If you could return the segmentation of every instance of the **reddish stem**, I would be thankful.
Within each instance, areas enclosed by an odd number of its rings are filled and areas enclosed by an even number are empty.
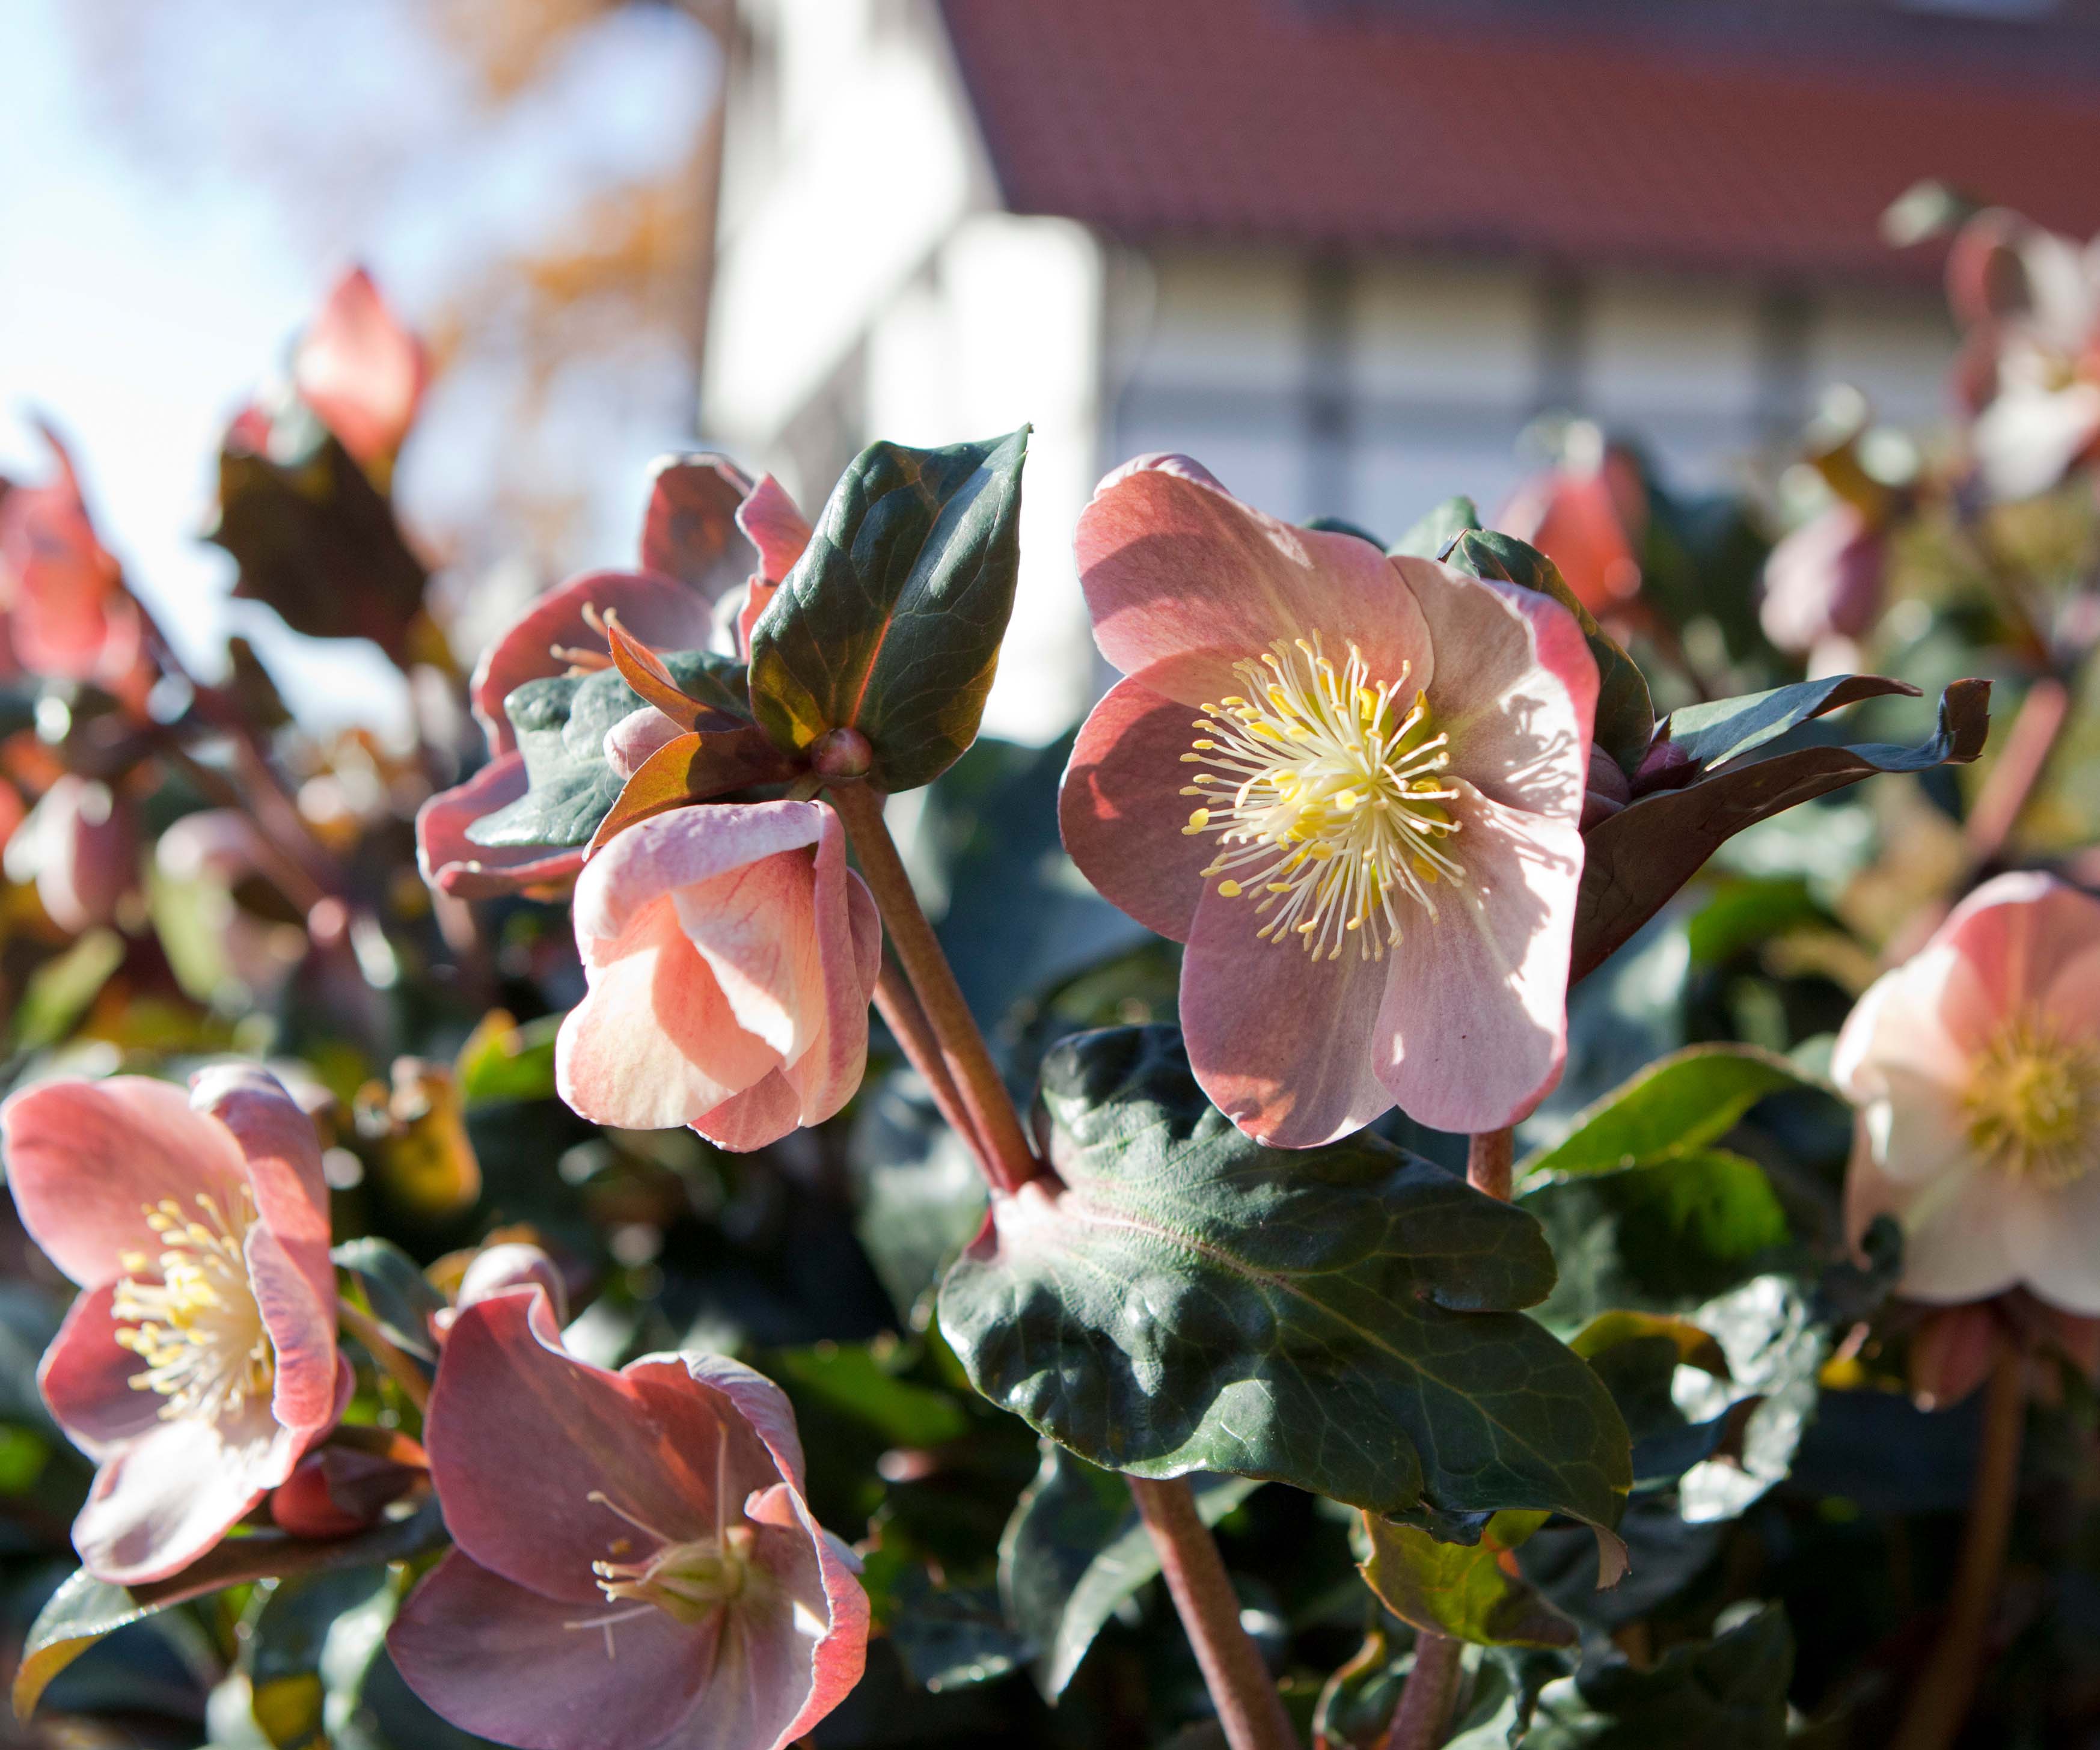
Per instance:
[[[1385,1743],[1385,1750],[1437,1750],[1445,1741],[1462,1673],[1462,1642],[1454,1638],[1420,1630],[1417,1637],[1414,1663],[1406,1681]]]
[[[2044,772],[2069,712],[2069,692],[2062,681],[2045,676],[2031,684],[2003,743],[2001,755],[1987,777],[1965,827],[1965,847],[1971,871],[1982,869],[1998,857]]]
[[[982,1158],[995,1197],[1010,1196],[1039,1174],[1040,1167],[1025,1136],[1017,1114],[938,941],[916,897],[883,816],[883,797],[858,781],[831,785],[829,795],[846,828],[900,963],[916,995],[969,1122],[964,1139],[973,1135],[982,1143]]]
[[[924,1081],[942,1118],[972,1150],[989,1180],[995,1170],[964,1109],[938,1042],[909,983],[895,960],[885,953],[875,995],[875,1006],[907,1057]]]
[[[1471,1186],[1499,1201],[1508,1201],[1511,1195],[1514,1155],[1513,1129],[1507,1126],[1497,1131],[1476,1134],[1469,1139],[1467,1178]]]
[[[1987,1387],[1982,1444],[1949,1606],[1938,1642],[1912,1695],[1891,1750],[1949,1750],[1967,1717],[1979,1682],[1987,1634],[1997,1600],[2016,1499],[2026,1409],[2024,1353],[2017,1343],[2006,1340],[2000,1351]]]
[[[1297,1739],[1260,1655],[1241,1623],[1239,1602],[1215,1541],[1201,1521],[1191,1490],[1185,1481],[1162,1482],[1131,1476],[1126,1479],[1161,1560],[1162,1570],[1218,1711],[1220,1723],[1231,1750],[1295,1750]]]

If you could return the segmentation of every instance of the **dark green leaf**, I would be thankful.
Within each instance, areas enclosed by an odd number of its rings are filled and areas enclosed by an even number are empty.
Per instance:
[[[969,1421],[960,1403],[947,1394],[897,1378],[867,1344],[824,1343],[808,1347],[774,1351],[767,1369],[796,1394],[864,1424],[894,1447],[928,1448],[960,1437],[968,1430]]]
[[[1769,1267],[1792,1237],[1785,1214],[1762,1167],[1740,1156],[1708,1149],[1621,1170],[1546,1181],[1523,1192],[1517,1205],[1542,1222],[1560,1266],[1560,1281],[1538,1315],[1556,1329],[1579,1325],[1601,1311],[1617,1307],[1683,1312]]]
[[[121,1627],[176,1604],[237,1585],[268,1578],[367,1567],[406,1559],[438,1546],[445,1538],[443,1519],[434,1497],[411,1514],[343,1539],[314,1542],[276,1533],[228,1537],[184,1570],[166,1579],[127,1589],[103,1583],[81,1569],[66,1580],[40,1612],[24,1642],[13,1687],[13,1704],[17,1718],[27,1719],[51,1679],[95,1642]]]
[[[1316,531],[1349,535],[1373,546],[1383,549],[1383,544],[1379,538],[1361,526],[1339,517],[1321,514],[1310,519],[1304,526]]]
[[[1458,495],[1443,501],[1419,518],[1388,550],[1392,555],[1441,560],[1462,536],[1482,527],[1476,503],[1471,498]]]
[[[1679,707],[1657,726],[1655,740],[1675,744],[1695,765],[1710,768],[1746,753],[1811,719],[1867,698],[1896,694],[1917,697],[1919,690],[1906,682],[1873,675],[1838,675],[1756,694]]]
[[[1599,681],[1595,725],[1595,739],[1630,776],[1645,757],[1654,727],[1653,707],[1646,680],[1624,649],[1602,628],[1575,596],[1550,559],[1528,544],[1496,531],[1476,530],[1459,535],[1448,562],[1458,569],[1481,577],[1502,580],[1551,596],[1577,619],[1598,667]]]
[[[913,1567],[901,1580],[897,1590],[897,1611],[889,1633],[908,1676],[930,1692],[940,1693],[994,1681],[1017,1669],[1026,1657],[1026,1642],[1004,1622],[997,1592],[989,1587],[935,1587],[923,1568]]]
[[[980,1391],[1096,1464],[1158,1478],[1207,1469],[1277,1479],[1388,1515],[1551,1508],[1608,1528],[1631,1479],[1624,1426],[1589,1367],[1517,1311],[1551,1291],[1554,1264],[1539,1229],[1524,1215],[1367,1134],[1318,1149],[1271,1151],[1242,1135],[1201,1095],[1177,1035],[1166,1029],[1122,1029],[1065,1040],[1045,1059],[1041,1092],[1050,1162],[1062,1183],[996,1205],[994,1223],[951,1269],[939,1298],[942,1327]]]
[[[390,1341],[407,1352],[434,1364],[438,1356],[428,1324],[429,1316],[446,1304],[414,1261],[392,1242],[377,1237],[362,1237],[342,1243],[330,1253],[336,1265],[355,1278],[373,1315]]]
[[[230,434],[219,457],[218,512],[205,537],[233,555],[240,567],[235,594],[269,605],[294,630],[312,637],[368,637],[399,663],[410,659],[410,626],[421,609],[427,575],[396,525],[391,506],[338,440],[310,416],[289,409],[276,420],[265,450],[250,448],[240,426]]]
[[[1672,1647],[1652,1670],[1618,1663],[1550,1685],[1542,1692],[1530,1730],[1523,1739],[1524,1750],[1781,1750],[1787,1739],[1787,1693],[1794,1661],[1792,1637],[1782,1607],[1773,1603],[1711,1641]]]
[[[1782,1089],[1817,1085],[1789,1060],[1754,1047],[1723,1044],[1692,1047],[1658,1061],[1578,1115],[1569,1134],[1560,1144],[1525,1162],[1520,1177],[1527,1182],[1546,1175],[1564,1178],[1650,1164],[1703,1148],[1726,1135],[1758,1099]]]
[[[1361,1569],[1365,1583],[1389,1611],[1412,1626],[1479,1644],[1532,1646],[1573,1646],[1578,1638],[1574,1625],[1536,1592],[1518,1567],[1512,1552],[1538,1530],[1548,1515],[1542,1512],[1502,1512],[1489,1519],[1477,1545],[1471,1547],[1436,1541],[1423,1531],[1366,1514],[1363,1520],[1370,1553]]]
[[[1719,844],[1755,822],[1880,772],[1921,772],[1940,765],[1972,761],[1982,750],[1988,725],[1989,681],[1965,679],[1949,686],[1940,701],[1938,732],[1916,747],[1874,744],[1807,746],[1714,773],[1683,788],[1646,795],[1587,831],[1570,977],[1578,979],[1599,964],[1688,881]]]
[[[857,1189],[855,1233],[901,1319],[908,1320],[948,1263],[982,1227],[986,1197],[982,1175],[969,1150],[942,1119],[915,1073],[900,1069],[858,1099],[849,1157]]]
[[[250,1712],[254,1722],[276,1750],[324,1750],[328,1742],[322,1721],[326,1694],[320,1672],[321,1654],[330,1630],[341,1614],[363,1604],[386,1583],[384,1567],[369,1567],[302,1576],[277,1582],[249,1623],[245,1649],[250,1685]]]
[[[1115,1610],[1161,1571],[1155,1545],[1139,1518],[1125,1480],[1045,1440],[1042,1469],[1019,1501],[999,1544],[999,1585],[1007,1614],[1033,1646],[1036,1680],[1045,1698],[1053,1700],[1064,1691],[1096,1638]],[[1199,1474],[1191,1479],[1198,1511],[1206,1525],[1214,1525],[1260,1485],[1249,1478]]]
[[[1631,1434],[1636,1490],[1652,1489],[1674,1483],[1692,1467],[1712,1457],[1735,1436],[1758,1404],[1756,1398],[1740,1399],[1705,1422],[1692,1423],[1673,1398],[1673,1385],[1688,1342],[1718,1369],[1721,1378],[1728,1374],[1725,1358],[1714,1338],[1689,1322],[1630,1313],[1614,1313],[1591,1321],[1570,1346],[1586,1355],[1610,1391]]]
[[[779,747],[799,753],[829,730],[852,726],[867,736],[875,752],[871,782],[892,792],[929,783],[973,740],[1011,610],[1018,562],[1018,520],[1027,428],[999,439],[922,451],[880,442],[863,451],[839,481],[817,522],[813,538],[752,630],[752,706]]]
[[[1322,1750],[1383,1750],[1407,1669],[1382,1620],[1371,1628],[1358,1651],[1330,1676],[1321,1691],[1314,1714],[1314,1743]]]

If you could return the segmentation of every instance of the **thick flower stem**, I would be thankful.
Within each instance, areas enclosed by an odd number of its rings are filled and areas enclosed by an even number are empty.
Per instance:
[[[1977,1687],[1989,1623],[1996,1603],[2016,1498],[2026,1409],[2024,1355],[2018,1344],[2007,1341],[2001,1347],[1986,1389],[1983,1439],[1948,1610],[1939,1639],[1911,1700],[1891,1750],[1945,1750],[1954,1743],[1967,1717]]]
[[[1220,1722],[1232,1750],[1295,1750],[1296,1739],[1278,1693],[1240,1620],[1240,1607],[1216,1545],[1198,1516],[1193,1493],[1185,1480],[1157,1481],[1132,1476],[1126,1479],[1161,1560],[1162,1569],[1219,1713]]]
[[[881,796],[858,782],[833,782],[828,791],[853,843],[909,989],[899,988],[886,965],[877,999],[900,1044],[924,1076],[945,1117],[977,1153],[995,1197],[1010,1195],[1042,1173],[1008,1093],[912,888],[883,818]],[[1202,1521],[1187,1482],[1126,1477],[1233,1750],[1296,1750],[1297,1739],[1260,1654],[1241,1621],[1238,1603],[1215,1542]]]
[[[1506,1127],[1497,1131],[1476,1134],[1471,1137],[1468,1148],[1467,1179],[1475,1188],[1500,1201],[1508,1201],[1511,1194],[1514,1154],[1513,1129]]]
[[[1418,1633],[1414,1660],[1385,1742],[1385,1750],[1439,1750],[1445,1741],[1462,1673],[1462,1642],[1454,1638],[1423,1631]]]
[[[1445,1741],[1458,1686],[1462,1645],[1458,1639],[1424,1631],[1418,1634],[1415,1662],[1404,1686],[1387,1740],[1387,1750],[1436,1750]],[[1467,1181],[1476,1189],[1502,1201],[1511,1196],[1514,1153],[1513,1128],[1507,1127],[1473,1135],[1468,1141]]]
[[[941,1117],[972,1151],[989,1178],[994,1166],[963,1104],[938,1042],[909,982],[894,959],[885,952],[875,994],[874,1004],[898,1044],[924,1082]]]
[[[833,804],[844,822],[901,965],[916,994],[975,1135],[982,1142],[984,1162],[995,1196],[1010,1195],[1040,1171],[1008,1094],[971,1015],[942,950],[917,900],[884,818],[882,796],[860,782],[841,782],[828,787]]]

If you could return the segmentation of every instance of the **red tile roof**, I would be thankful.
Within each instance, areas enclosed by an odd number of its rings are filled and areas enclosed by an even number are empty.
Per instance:
[[[1128,239],[1232,239],[1348,249],[1423,249],[1717,271],[1802,280],[1912,277],[1935,271],[1928,252],[1892,253],[1877,232],[1882,210],[1914,180],[1933,175],[2080,235],[2100,229],[2100,36],[2085,10],[2054,21],[1951,19],[1839,0],[1572,6],[1548,0],[942,0],[942,9],[1007,203],[1017,212],[1071,216]]]

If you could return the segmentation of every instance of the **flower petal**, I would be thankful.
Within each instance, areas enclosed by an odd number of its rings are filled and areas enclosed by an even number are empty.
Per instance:
[[[615,836],[592,858],[577,886],[574,907],[579,945],[589,937],[610,941],[620,936],[632,916],[656,898],[677,888],[712,879],[770,856],[817,844],[836,818],[826,805],[813,802],[776,801],[756,804],[712,804],[676,809],[644,821]]]
[[[1417,685],[1432,675],[1431,643],[1418,610],[1382,551],[1357,536],[1295,528],[1241,503],[1186,457],[1140,457],[1105,478],[1079,522],[1077,559],[1097,643],[1111,664],[1191,707],[1237,690],[1232,663],[1258,656],[1276,641],[1321,634],[1337,659],[1354,643],[1379,680],[1395,679],[1409,661]]]
[[[674,1541],[713,1530],[715,1468],[723,1425],[708,1402],[644,1388],[564,1353],[541,1290],[527,1289],[492,1297],[460,1311],[447,1337],[425,1438],[449,1527],[459,1545],[483,1566],[551,1598],[603,1603],[589,1564],[654,1547],[614,1506]],[[745,1482],[767,1481],[771,1464],[746,1435],[730,1450]],[[600,1492],[612,1507],[588,1498]]]
[[[1903,1273],[1898,1292],[1912,1299],[1948,1304],[1985,1298],[2014,1285],[2020,1277],[2009,1252],[2004,1232],[2005,1210],[2017,1190],[2003,1176],[1979,1166],[1951,1172],[1929,1184],[1901,1183],[1881,1172],[1864,1141],[1855,1145],[1846,1184],[1846,1219],[1848,1235],[1855,1245],[1876,1216],[1887,1213],[1898,1219],[1904,1232]]]
[[[293,363],[293,381],[301,397],[360,463],[368,467],[390,459],[403,442],[417,410],[428,379],[428,361],[420,342],[393,313],[366,271],[360,267],[344,273],[299,343]]]
[[[99,1578],[115,1585],[136,1585],[176,1572],[217,1543],[226,1531],[289,1475],[302,1449],[300,1439],[276,1425],[266,1406],[250,1404],[237,1422],[210,1423],[188,1417],[165,1421],[117,1452],[102,1466],[73,1527],[74,1544],[84,1565]]]
[[[157,1247],[143,1218],[148,1208],[170,1198],[188,1211],[200,1192],[225,1200],[245,1179],[240,1153],[226,1130],[195,1113],[181,1088],[139,1077],[117,1077],[98,1082],[69,1081],[47,1083],[17,1093],[0,1107],[10,1184],[24,1227],[62,1272],[85,1288],[101,1285],[122,1275],[121,1254]]]
[[[1912,959],[1875,981],[1855,1006],[1841,1029],[1833,1055],[1832,1080],[1856,1104],[1913,1095],[1927,1083],[1940,1090],[1936,1111],[1957,1095],[1970,1073],[1970,1054],[1995,1029],[2001,1012],[1970,963],[1943,940],[1935,940]],[[1916,1176],[1899,1160],[1891,1169],[1898,1177]]]
[[[582,870],[583,847],[486,847],[468,840],[465,831],[474,822],[524,796],[529,786],[523,756],[515,750],[501,753],[462,784],[431,796],[418,809],[416,820],[417,862],[425,883],[454,897],[476,899],[567,884]]]
[[[808,857],[790,851],[746,864],[713,879],[674,889],[670,898],[688,940],[708,965],[739,1027],[765,1041],[784,1061],[792,1062],[806,1049],[825,1012],[825,989],[814,871]],[[843,884],[834,879],[836,924],[841,935],[845,927]]]
[[[130,1381],[145,1365],[138,1356],[114,1341],[117,1324],[110,1313],[115,1286],[107,1285],[80,1293],[38,1366],[38,1385],[51,1414],[76,1446],[99,1463],[124,1445],[157,1427],[165,1399],[154,1392],[132,1389]]]
[[[799,560],[814,531],[792,498],[774,476],[768,473],[761,478],[735,514],[737,524],[760,552],[760,578],[776,586]]]
[[[1059,822],[1064,844],[1083,874],[1105,898],[1148,928],[1175,941],[1187,941],[1203,887],[1201,872],[1217,850],[1212,835],[1184,833],[1190,810],[1181,806],[1186,769],[1180,761],[1195,737],[1189,708],[1135,680],[1118,681],[1094,707],[1079,733],[1059,792]]]
[[[1556,1083],[1565,1055],[1567,985],[1576,896],[1582,864],[1582,841],[1572,815],[1555,818],[1502,806],[1459,778],[1451,810],[1462,831],[1448,844],[1465,871],[1463,881],[1432,888],[1440,915],[1413,921],[1391,953],[1392,978],[1375,1034],[1383,1083],[1401,1109],[1422,1123],[1452,1132],[1496,1130],[1525,1117]]]
[[[2002,1219],[2005,1249],[2022,1282],[2040,1297],[2065,1311],[2087,1316],[2100,1314],[2100,1171],[2089,1170],[2072,1184],[2054,1189],[2025,1186],[2007,1201]]]
[[[774,1068],[757,1082],[690,1121],[690,1128],[716,1146],[731,1152],[747,1153],[766,1147],[803,1126],[802,1097],[784,1071]]]
[[[2100,1043],[2100,942],[2092,947],[2071,954],[2049,980],[2041,998],[2041,1007],[2054,1022],[2075,1035]]]
[[[488,1570],[456,1548],[425,1578],[405,1602],[387,1634],[387,1648],[407,1684],[435,1713],[465,1730],[526,1750],[651,1750],[675,1733],[708,1686],[711,1631],[704,1625],[686,1625],[651,1606],[612,1625],[610,1652],[602,1629],[577,1626],[624,1608],[599,1596],[595,1605],[543,1597]]]
[[[557,1039],[556,1069],[558,1092],[571,1108],[594,1122],[637,1129],[665,1128],[688,1123],[760,1080],[779,1065],[779,1053],[739,1025],[708,966],[686,938],[671,899],[666,895],[627,920],[626,931],[614,941],[593,940],[585,965],[590,985],[584,999],[562,1021]]]
[[[1998,876],[1976,889],[1952,912],[1933,940],[1958,952],[1974,969],[1996,1016],[2006,1016],[2040,1000],[2058,976],[2088,950],[2100,946],[2100,901],[2049,875],[2019,871]]]
[[[1596,664],[1576,619],[1550,597],[1511,584],[1476,578],[1431,560],[1402,557],[1392,562],[1415,598],[1440,659],[1427,690],[1434,727],[1448,735],[1453,770],[1498,804],[1574,820],[1580,818],[1599,681]]]
[[[1352,953],[1338,961],[1317,960],[1296,943],[1256,941],[1260,923],[1251,898],[1223,898],[1214,889],[1205,893],[1195,911],[1180,978],[1180,1014],[1193,1072],[1207,1095],[1246,1134],[1279,1148],[1316,1147],[1358,1130],[1391,1107],[1393,1099],[1375,1073],[1373,1041],[1392,963],[1365,960]]]
[[[553,647],[598,649],[605,641],[585,618],[585,608],[615,611],[624,628],[643,643],[659,649],[692,650],[706,647],[712,628],[712,604],[704,595],[681,581],[652,573],[602,571],[579,575],[539,598],[482,655],[470,684],[474,712],[483,726],[492,756],[510,752],[518,743],[503,707],[508,695],[524,681],[563,672],[567,662],[552,655]]]

